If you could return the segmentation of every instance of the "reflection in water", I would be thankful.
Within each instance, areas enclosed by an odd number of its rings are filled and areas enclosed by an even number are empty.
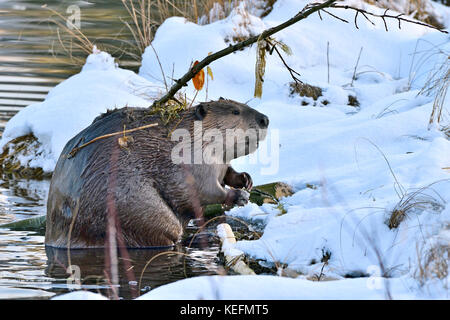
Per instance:
[[[129,21],[129,17],[121,1],[97,0],[88,1],[28,0],[21,1],[13,0],[1,0],[0,6],[0,131],[4,126],[6,121],[22,108],[30,104],[43,100],[49,90],[63,80],[80,71],[81,64],[87,54],[73,43],[70,35],[56,25],[53,20],[58,17],[41,6],[45,4],[66,18],[71,15],[67,11],[69,6],[75,4],[81,8],[81,31],[94,43],[100,48],[105,48],[116,57],[120,66],[136,71],[140,64],[131,51],[133,42],[131,33],[122,21]],[[59,18],[58,21],[65,25],[65,21]]]
[[[34,291],[24,290],[28,288],[43,290],[49,290],[52,286],[52,279],[46,278],[44,270],[46,265],[47,259],[43,245],[44,241],[44,237],[34,232],[26,231],[11,231],[7,229],[0,228],[0,298],[37,297],[45,297],[49,294],[44,291]],[[0,224],[8,223],[28,218],[45,214],[45,204],[48,192],[49,181],[39,181],[20,179],[13,179],[11,176],[5,175],[0,178]],[[17,288],[22,289],[19,291],[11,291],[11,288]]]
[[[157,249],[132,249],[128,250],[129,259],[128,263],[119,258],[118,268],[119,272],[119,297],[126,299],[135,297],[161,285],[193,276],[212,274],[217,274],[219,267],[216,262],[218,247],[210,247],[206,250],[197,248],[191,249],[181,246],[173,248]],[[70,262],[73,278],[69,280],[69,287],[76,287],[81,284],[81,288],[93,290],[108,296],[114,295],[110,289],[111,281],[105,268],[105,249],[94,249],[70,250],[70,258],[67,250],[47,247],[48,264],[46,270],[46,275],[53,278],[62,279],[68,279],[67,269]],[[79,274],[81,281],[77,281]]]
[[[100,49],[108,52],[114,56],[120,67],[137,71],[140,65],[140,54],[131,32],[125,23],[132,24],[131,18],[121,1],[99,0],[80,1],[66,0],[1,0],[0,6],[0,131],[2,131],[7,121],[22,108],[43,100],[51,88],[72,75],[79,72],[87,54],[79,45],[72,35],[64,30],[61,26],[67,26],[72,14],[69,7],[76,4],[80,10],[80,30],[88,39]],[[161,20],[156,1],[149,1],[152,5],[151,16],[156,22]],[[177,15],[181,14],[172,6],[167,4],[166,13]],[[177,5],[186,9],[186,0],[172,0],[171,4]],[[57,12],[60,17],[53,13],[48,8]]]
[[[53,279],[47,277],[44,272],[46,267],[47,259],[43,245],[44,240],[43,236],[33,234],[33,232],[21,231],[11,231],[0,228],[0,298],[14,298],[18,296],[11,296],[10,288],[18,288],[23,290],[19,297],[47,297],[49,293],[44,291],[50,290],[55,284]],[[40,291],[29,291],[23,289],[37,289]]]
[[[70,256],[67,250],[44,247],[44,234],[31,231],[15,231],[0,227],[0,299],[9,298],[47,298],[54,294],[65,293],[75,289],[82,289],[109,295],[111,294],[110,283],[105,274],[105,249],[70,250]],[[217,260],[218,242],[213,235],[206,231],[198,235],[189,248],[190,238],[175,248],[159,249],[128,249],[129,263],[124,263],[124,259],[119,259],[119,283],[118,294],[120,298],[129,299],[158,286],[188,277],[218,273],[222,268]],[[5,175],[0,178],[0,224],[23,220],[25,218],[42,216],[46,211],[46,202],[49,184],[48,180],[39,181],[20,179]],[[68,265],[79,266],[81,287],[77,286],[78,282],[67,281],[70,275],[67,271]],[[164,254],[157,257],[145,268],[148,261],[165,250],[172,254]],[[192,226],[187,232],[188,236],[192,236],[198,229]],[[145,267],[141,283],[139,280]],[[130,268],[128,274],[124,267]]]
[[[18,220],[46,214],[46,204],[50,182],[47,180],[43,180],[39,181],[13,178],[12,175],[4,175],[0,177],[0,224],[9,223]]]

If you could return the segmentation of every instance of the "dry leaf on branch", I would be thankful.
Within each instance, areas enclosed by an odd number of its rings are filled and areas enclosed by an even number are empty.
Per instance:
[[[203,69],[196,74],[192,80],[195,88],[196,90],[200,91],[203,87],[205,79],[205,74]],[[193,65],[194,66],[198,64],[199,62],[200,61],[195,61]]]

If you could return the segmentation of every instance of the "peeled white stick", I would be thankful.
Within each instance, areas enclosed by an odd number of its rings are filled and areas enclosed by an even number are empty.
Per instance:
[[[255,272],[243,261],[244,253],[240,250],[234,248],[234,244],[236,243],[236,239],[230,225],[226,223],[222,223],[217,226],[217,233],[221,241],[222,246],[220,250],[224,253],[226,264],[230,268],[237,273],[243,275],[255,275]]]

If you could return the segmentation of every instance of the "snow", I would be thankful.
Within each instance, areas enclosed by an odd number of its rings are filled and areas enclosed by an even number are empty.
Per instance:
[[[450,206],[450,177],[449,173],[450,143],[442,132],[427,126],[434,98],[419,93],[432,71],[447,60],[450,47],[449,36],[417,25],[404,23],[399,31],[397,21],[387,20],[389,32],[385,31],[383,21],[374,18],[374,26],[359,15],[357,30],[353,24],[354,12],[329,10],[350,21],[346,24],[323,13],[321,18],[316,14],[276,34],[276,39],[285,42],[294,54],[284,57],[289,66],[301,73],[301,81],[323,88],[323,94],[314,105],[312,99],[289,95],[290,75],[276,54],[268,55],[262,99],[253,99],[255,45],[211,63],[214,80],[209,80],[207,94],[205,88],[197,97],[197,102],[222,97],[245,102],[270,118],[267,153],[257,152],[258,163],[252,164],[249,156],[232,161],[235,170],[250,172],[255,185],[277,181],[285,181],[294,187],[295,194],[280,201],[286,213],[282,214],[276,206],[267,204],[260,207],[254,204],[232,209],[228,214],[265,227],[259,240],[241,241],[226,248],[274,264],[283,264],[302,275],[295,279],[273,276],[216,276],[191,278],[157,288],[141,297],[147,299],[316,299],[384,299],[387,283],[394,298],[448,299],[448,278],[427,280],[421,284],[417,279],[417,271],[424,254],[438,241],[449,246]],[[34,159],[33,164],[51,172],[66,141],[108,108],[127,105],[148,106],[164,85],[156,50],[168,84],[173,73],[175,79],[182,76],[193,62],[228,46],[234,34],[252,35],[279,24],[297,13],[308,1],[278,0],[270,14],[263,19],[235,10],[225,19],[201,26],[177,17],[168,18],[158,29],[151,47],[145,51],[139,75],[119,68],[106,52],[94,52],[88,59],[82,71],[53,89],[44,102],[29,106],[10,120],[0,143],[0,147],[13,138],[32,132],[42,144],[43,153]],[[390,229],[387,222],[393,209],[417,201],[397,228]],[[314,282],[306,279],[321,272],[323,266],[323,273],[338,280]],[[385,10],[363,3],[365,10],[381,14]],[[348,106],[348,95],[357,96],[359,107]],[[192,99],[195,92],[191,82],[184,91]],[[449,16],[450,9],[439,5],[441,16]],[[356,79],[352,79],[361,47],[361,55],[356,72]],[[363,278],[347,279],[351,274],[363,274]],[[384,270],[389,279],[379,278]],[[329,75],[327,63],[327,46],[329,50]],[[329,257],[326,265],[322,262],[325,254]],[[448,96],[444,107],[450,108]],[[412,202],[404,202],[412,195]]]
[[[270,155],[279,162],[273,175],[262,170],[262,159],[254,166],[248,157],[232,161],[235,169],[250,172],[256,185],[279,180],[292,184],[297,191],[292,197],[281,200],[286,213],[281,216],[275,205],[258,206],[253,203],[226,213],[253,223],[265,223],[264,232],[260,240],[238,241],[234,248],[256,259],[285,264],[291,269],[307,276],[318,274],[323,266],[321,260],[325,252],[332,254],[324,270],[325,274],[342,280],[322,284],[269,277],[251,278],[246,285],[242,285],[243,278],[223,277],[224,288],[218,291],[226,298],[361,298],[375,298],[376,294],[367,289],[368,276],[384,272],[388,275],[396,298],[408,296],[448,298],[447,279],[432,284],[429,290],[417,286],[411,291],[399,289],[404,281],[413,282],[418,260],[418,249],[424,246],[426,241],[442,231],[450,221],[449,208],[444,209],[450,198],[450,177],[444,170],[450,157],[450,143],[440,131],[427,128],[434,98],[418,94],[433,67],[447,60],[447,55],[436,54],[436,45],[446,53],[450,48],[449,36],[415,25],[403,23],[400,31],[396,21],[388,21],[389,32],[385,31],[383,22],[374,19],[375,27],[361,18],[358,31],[352,23],[346,24],[323,14],[323,21],[316,15],[276,34],[276,38],[289,46],[295,54],[285,57],[288,64],[302,74],[302,81],[323,88],[323,95],[318,101],[329,100],[327,107],[300,106],[302,97],[290,97],[287,84],[292,80],[280,60],[273,55],[268,57],[262,100],[252,100],[254,78],[253,71],[256,53],[254,47],[228,56],[211,64],[215,79],[209,83],[208,99],[224,96],[241,101],[250,100],[249,104],[269,116],[271,132],[278,130],[280,148]],[[173,70],[176,78],[181,76],[193,60],[200,59],[208,53],[222,49],[225,45],[222,40],[228,29],[230,18],[204,26],[195,25],[178,18],[169,18],[158,31],[153,44],[165,69]],[[159,288],[146,295],[150,298],[215,298],[201,289],[209,280],[196,278]],[[260,22],[252,20],[249,29],[256,31],[274,26],[294,15],[307,2],[286,0],[276,2],[273,12]],[[387,224],[391,209],[418,189],[431,185],[413,198],[418,201],[425,198],[433,203],[411,210],[398,228],[390,230]],[[146,49],[140,74],[153,79],[160,73],[153,51]],[[314,289],[286,296],[291,281],[297,289],[303,285],[317,287],[317,297]],[[349,95],[356,96],[360,104],[359,110],[347,105]],[[353,22],[354,13],[341,11],[338,15]],[[352,280],[343,278],[355,273],[364,274],[365,278]],[[326,56],[327,42],[329,47],[330,84],[328,78]],[[365,5],[366,10],[383,14],[383,9]],[[363,47],[352,87],[352,78],[359,52]],[[183,51],[183,55],[163,55],[170,50]],[[248,287],[251,293],[234,289]],[[333,292],[333,285],[339,286],[340,291]],[[192,291],[179,290],[193,286]],[[190,85],[186,92],[194,92]],[[278,137],[269,133],[269,139]]]
[[[227,212],[227,215],[231,216],[238,217],[245,220],[252,220],[255,224],[255,222],[266,223],[270,218],[275,216],[279,214],[279,210],[272,205],[268,204],[263,204],[261,207],[254,203],[250,203],[244,207],[236,207]]]
[[[52,298],[52,300],[108,300],[108,298],[100,294],[91,292],[90,291],[78,290],[80,291],[75,291],[68,293],[56,296],[57,297]]]
[[[362,278],[333,281],[315,282],[303,279],[295,279],[280,277],[259,275],[257,276],[205,276],[181,280],[155,289],[141,296],[136,300],[163,300],[167,299],[180,300],[197,300],[220,299],[246,300],[309,299],[332,300],[359,299],[384,299],[386,293],[382,286],[377,286],[377,281],[384,281],[380,279],[374,279],[374,286],[371,279]],[[415,297],[408,286],[408,281],[403,279],[389,279],[389,284],[395,299],[414,299]]]
[[[1,288],[0,289],[0,299],[27,299],[48,298],[53,296],[56,294],[42,290],[31,289],[15,288],[3,287]]]
[[[62,150],[67,142],[80,131],[86,127],[100,114],[116,107],[122,107],[126,105],[137,107],[145,107],[149,105],[148,96],[156,95],[158,86],[128,70],[117,67],[112,57],[107,53],[95,50],[88,58],[80,73],[75,75],[64,81],[49,91],[45,101],[33,104],[22,110],[11,119],[7,124],[0,143],[0,148],[13,139],[31,133],[36,137],[41,144],[36,156],[25,157],[21,158],[22,165],[32,167],[40,167],[46,172],[52,172]]]

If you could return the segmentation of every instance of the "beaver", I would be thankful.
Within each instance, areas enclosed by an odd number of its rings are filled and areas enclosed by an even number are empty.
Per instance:
[[[79,133],[66,144],[57,162],[51,181],[47,206],[45,244],[52,247],[77,248],[102,247],[106,246],[108,223],[111,216],[123,246],[136,248],[172,246],[180,241],[184,229],[191,219],[201,217],[203,208],[209,204],[246,205],[250,194],[243,189],[251,190],[253,184],[251,176],[247,172],[238,173],[229,165],[229,160],[240,156],[237,151],[244,144],[244,155],[254,152],[265,137],[269,122],[268,117],[245,104],[222,98],[216,101],[204,102],[180,112],[178,118],[167,123],[162,119],[160,114],[150,112],[148,108],[136,108],[126,107],[109,111],[97,117],[92,124]],[[207,162],[174,161],[174,150],[180,146],[190,147],[180,153],[186,157],[190,151],[193,155],[199,140],[196,134],[199,129],[204,133],[211,128],[224,137],[231,132],[252,130],[256,132],[256,139],[225,139],[201,139],[201,147],[205,148],[213,142],[223,143],[224,154],[212,152]],[[183,142],[174,138],[179,129],[194,136],[192,140],[187,139]],[[97,137],[123,131],[124,135],[112,135],[87,144]],[[210,162],[211,158],[216,158],[217,162]],[[157,126],[147,127],[154,122]]]

